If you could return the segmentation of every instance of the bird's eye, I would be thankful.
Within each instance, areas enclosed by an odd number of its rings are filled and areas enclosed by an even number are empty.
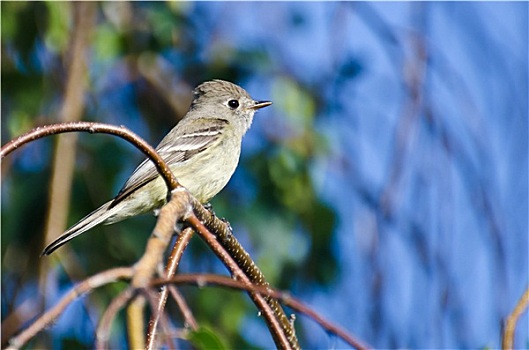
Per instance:
[[[228,101],[228,106],[233,109],[237,109],[235,108],[239,107],[239,102],[237,100],[233,99]]]

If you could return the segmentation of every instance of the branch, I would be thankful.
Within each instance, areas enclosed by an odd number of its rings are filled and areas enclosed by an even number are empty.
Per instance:
[[[168,286],[174,288],[168,288],[167,286],[163,286],[159,294],[158,303],[155,309],[158,312],[154,312],[151,317],[148,325],[146,349],[155,349],[155,339],[156,331],[160,316],[164,309],[166,304],[169,289],[171,289],[171,293],[173,296],[184,317],[186,324],[192,327],[195,331],[198,327],[198,326],[188,306],[183,297],[174,286]],[[170,278],[174,276],[184,251],[194,233],[192,229],[188,227],[182,231],[174,245],[173,249],[168,261],[165,271],[165,278]]]
[[[115,316],[130,300],[135,294],[135,290],[133,287],[129,287],[120,293],[118,296],[114,298],[106,309],[101,318],[98,326],[96,332],[96,349],[104,349],[108,348],[107,344],[109,339],[112,322]]]
[[[216,238],[215,243],[219,243],[225,249],[248,278],[252,284],[264,286],[268,286],[266,279],[261,271],[232,233],[227,223],[219,219],[214,215],[203,207],[196,199],[192,198],[193,210],[201,222],[213,232]],[[299,346],[294,327],[285,313],[278,301],[272,298],[266,298],[267,304],[271,307],[274,312],[275,317],[280,323],[282,330],[286,334],[290,344],[294,348],[298,350]],[[270,325],[269,320],[265,318]]]
[[[502,339],[502,349],[506,350],[514,348],[514,338],[516,325],[522,313],[526,311],[529,305],[529,287],[528,287],[518,302],[511,314],[508,316],[506,321]]]
[[[144,348],[145,341],[144,328],[144,309],[146,301],[144,295],[139,295],[131,301],[126,310],[126,323],[128,343],[131,349],[139,349]],[[106,343],[109,337],[109,331],[111,328],[111,323],[115,315],[120,310],[118,309],[109,318],[109,323],[108,327],[103,327],[103,329],[107,330],[108,335],[104,338]],[[115,308],[122,308],[122,304],[118,304]]]
[[[134,299],[139,294],[137,293],[147,294],[150,303],[153,310],[156,312],[155,304],[152,299],[150,291],[144,288],[135,288],[131,286],[123,291],[115,298],[112,301],[103,314],[96,331],[96,349],[108,349],[108,339],[109,341],[112,323],[118,312],[126,306],[132,300],[132,304],[136,302],[140,299]],[[162,316],[160,316],[162,325],[167,329],[167,320]],[[144,345],[136,343],[129,344],[131,348],[140,348]],[[142,336],[143,330],[135,330],[141,334],[136,334],[132,336]],[[141,294],[141,299],[144,300],[145,296]],[[169,344],[169,348],[172,348],[172,344]]]
[[[173,333],[172,328],[171,330],[170,322],[168,318],[168,314],[163,312],[163,310],[160,311],[157,309],[159,297],[157,292],[149,288],[147,289],[143,289],[143,293],[147,295],[150,307],[153,313],[155,318],[159,319],[159,328],[161,328],[161,338],[165,343],[163,347],[167,347],[170,350],[176,350],[175,344],[171,341],[173,339],[164,335]],[[159,345],[158,348],[162,348],[162,345]],[[146,348],[145,343],[144,344],[143,348]]]
[[[266,286],[250,285],[241,282],[228,277],[211,274],[181,274],[169,279],[155,279],[150,282],[152,287],[165,285],[169,283],[195,285],[203,288],[207,285],[228,287],[233,289],[242,290],[268,296],[280,300],[286,305],[299,312],[308,316],[321,326],[324,330],[337,336],[353,347],[360,350],[366,350],[370,347],[346,332],[346,331],[326,320],[300,301],[294,298],[288,293],[279,291]]]
[[[41,331],[58,317],[70,303],[85,293],[89,292],[94,289],[117,280],[130,279],[133,274],[133,269],[125,267],[108,270],[95,275],[81,282],[75,286],[53,307],[42,315],[25,330],[18,335],[10,339],[8,349],[18,349],[25,344],[39,332]]]
[[[103,133],[116,135],[128,141],[145,154],[154,164],[158,172],[164,180],[170,191],[180,186],[178,181],[164,161],[150,145],[140,137],[128,129],[122,126],[119,127],[108,124],[89,122],[68,122],[48,125],[38,127],[12,140],[3,146],[0,150],[0,160],[18,148],[32,141],[48,136],[62,133],[71,132]]]
[[[275,342],[276,346],[282,349],[299,349],[299,345],[293,329],[288,321],[289,327],[285,327],[284,322],[278,323],[283,320],[276,315],[285,315],[278,302],[273,303],[269,302],[274,299],[266,299],[260,294],[250,292],[250,296],[262,314],[267,323]],[[250,286],[252,283],[248,275],[248,271],[242,270],[229,253],[217,240],[216,238],[193,213],[186,221],[195,229],[202,239],[204,239],[209,246],[230,271],[232,275],[244,284]]]

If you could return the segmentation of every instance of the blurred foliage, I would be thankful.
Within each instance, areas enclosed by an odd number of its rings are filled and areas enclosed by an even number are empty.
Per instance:
[[[221,341],[216,333],[205,327],[202,327],[197,330],[191,332],[187,338],[196,349],[228,349]]]

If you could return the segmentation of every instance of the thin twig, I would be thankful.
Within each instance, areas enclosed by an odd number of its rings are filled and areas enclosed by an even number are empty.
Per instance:
[[[16,309],[7,315],[2,321],[0,333],[2,338],[1,343],[2,349],[7,346],[10,338],[12,337],[20,330],[21,326],[29,323],[29,321],[33,320],[40,314],[39,309],[38,300],[28,298],[18,305]]]
[[[90,277],[74,286],[56,305],[46,312],[35,321],[26,329],[17,336],[10,339],[8,349],[18,349],[24,345],[39,332],[41,331],[58,317],[70,303],[82,295],[94,289],[112,282],[123,279],[130,279],[133,274],[133,269],[128,267],[121,267],[108,270]]]
[[[135,288],[145,287],[155,274],[157,266],[161,263],[165,252],[171,240],[175,227],[176,222],[180,219],[185,219],[191,211],[190,200],[190,195],[185,188],[179,187],[172,191],[170,201],[160,209],[157,221],[152,233],[147,243],[144,254],[135,265],[135,272],[132,281],[132,286]],[[127,313],[128,320],[128,324],[134,325],[135,333],[141,332],[143,336],[143,304],[140,297],[137,301],[131,304],[132,310]],[[139,336],[129,333],[130,341],[134,341],[134,347],[145,347],[145,338],[140,339]],[[156,307],[153,314],[158,315]],[[149,341],[153,342],[154,334]]]
[[[111,327],[113,320],[117,314],[134,296],[136,291],[133,287],[129,287],[123,291],[116,297],[113,299],[106,309],[101,318],[98,326],[96,332],[96,344],[95,348],[99,350],[106,349],[108,348],[108,341],[110,337],[110,333]]]
[[[167,264],[165,272],[165,278],[172,278],[175,274],[184,251],[188,244],[193,234],[193,230],[188,227],[179,235],[175,243]],[[168,290],[167,286],[163,286],[159,294],[158,303],[152,315],[148,325],[146,349],[154,349],[155,345],[155,338],[157,326],[159,321],[159,317],[162,313],[165,307],[168,295]],[[181,309],[187,324],[196,329],[196,322],[182,296],[175,290],[172,293]]]
[[[177,288],[171,285],[167,287],[172,297],[175,301],[183,316],[185,321],[184,327],[189,328],[189,326],[192,330],[196,330],[199,328],[196,320],[189,306],[183,296]]]
[[[145,293],[154,311],[155,309],[155,303],[151,300],[153,299],[149,293],[149,291],[143,288],[135,288],[131,286],[123,291],[116,297],[114,298],[105,311],[102,316],[96,331],[96,349],[101,350],[108,349],[108,341],[110,337],[110,332],[113,321],[120,310],[121,310],[129,303],[135,303],[137,299],[135,297],[145,300],[146,296],[144,295]],[[164,327],[168,329],[167,322],[162,316],[161,323]],[[131,348],[141,348],[144,346],[139,346],[136,345]],[[138,292],[142,292],[142,294],[138,295]],[[144,333],[141,329],[140,333]]]
[[[282,292],[265,286],[251,285],[246,284],[228,277],[211,274],[181,274],[169,279],[155,279],[151,281],[151,286],[156,286],[165,285],[169,283],[194,285],[202,287],[207,285],[214,286],[221,286],[250,292],[268,296],[280,300],[286,305],[299,312],[308,316],[321,326],[324,330],[337,336],[356,349],[363,350],[369,349],[370,347],[352,336],[338,326],[333,324],[325,319],[300,301],[294,298],[288,293]]]
[[[159,327],[161,330],[160,334],[168,334],[172,333],[172,329],[168,318],[166,313],[157,309],[159,304],[158,299],[159,301],[158,293],[148,288],[143,289],[143,293],[147,295],[147,299],[148,301],[154,317],[158,319]],[[176,350],[173,342],[171,338],[165,337],[161,337],[161,340],[165,342],[166,345],[169,350]],[[146,344],[143,348],[147,349]]]
[[[516,326],[519,319],[523,312],[525,312],[529,306],[529,287],[528,287],[518,302],[511,314],[507,317],[503,334],[502,345],[502,350],[513,349],[514,347],[514,338]]]

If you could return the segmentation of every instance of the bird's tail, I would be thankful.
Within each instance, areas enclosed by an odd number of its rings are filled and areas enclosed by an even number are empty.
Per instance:
[[[94,227],[108,220],[110,222],[120,221],[118,220],[112,221],[108,219],[115,215],[121,208],[120,205],[110,208],[112,202],[111,200],[89,214],[73,226],[71,227],[45,248],[41,255],[49,255],[55,251],[58,248],[72,239]]]

